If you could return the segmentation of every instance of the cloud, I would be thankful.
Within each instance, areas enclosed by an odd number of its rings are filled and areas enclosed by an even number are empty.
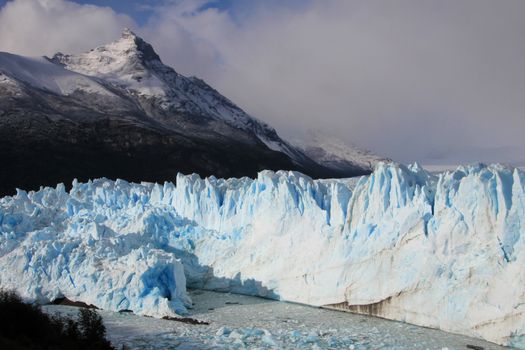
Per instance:
[[[468,161],[485,160],[486,148],[515,149],[514,158],[502,152],[501,159],[523,161],[525,116],[525,72],[522,60],[525,55],[525,44],[522,39],[525,27],[520,14],[525,13],[525,1],[496,2],[480,0],[411,1],[340,1],[314,1],[299,11],[290,9],[277,11],[275,7],[260,10],[236,24],[228,12],[214,9],[181,13],[173,6],[166,16],[160,15],[155,20],[180,27],[196,42],[207,47],[207,64],[191,67],[192,72],[202,75],[252,113],[276,126],[287,135],[305,127],[325,129],[348,141],[370,148],[377,152],[402,161],[430,161],[437,151],[447,160]],[[177,67],[177,59],[167,49],[164,56]],[[464,149],[479,151],[457,152]]]
[[[114,39],[119,36],[125,26],[134,27],[134,22],[130,17],[114,12],[111,8],[88,5],[82,5],[72,2],[57,0],[15,0],[7,2],[0,12],[0,51],[4,51],[31,56],[52,55],[58,51],[62,51],[75,53],[84,51]]]
[[[60,47],[66,52],[94,46],[94,41],[111,41],[125,25],[130,25],[154,45],[164,61],[183,74],[200,76],[253,115],[270,123],[286,136],[293,136],[308,128],[322,129],[347,141],[400,161],[444,162],[490,160],[501,159],[506,162],[525,162],[525,144],[525,72],[523,68],[525,23],[521,16],[525,11],[525,1],[455,0],[424,1],[418,0],[371,0],[249,1],[231,0],[228,9],[213,1],[169,1],[152,9],[150,20],[139,29],[127,18],[105,8],[79,5],[63,1],[32,1],[16,0],[0,11],[0,50],[10,45],[11,51],[28,50],[33,54],[54,51]],[[16,19],[25,16],[27,23],[17,24]],[[45,9],[54,4],[62,10],[57,11]],[[33,34],[27,34],[24,26],[29,26]],[[97,28],[107,28],[96,35]],[[5,28],[16,28],[7,34]]]

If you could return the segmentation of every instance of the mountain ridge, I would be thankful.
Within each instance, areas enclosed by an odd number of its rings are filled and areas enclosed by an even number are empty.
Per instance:
[[[0,156],[8,161],[1,173],[0,195],[13,194],[15,188],[33,189],[62,182],[69,184],[75,178],[86,180],[97,177],[122,178],[131,181],[168,181],[174,179],[178,172],[225,177],[255,176],[262,169],[300,171],[312,177],[348,177],[369,173],[368,169],[357,167],[343,171],[318,164],[299,149],[282,139],[271,126],[252,117],[201,79],[183,76],[170,67],[164,65],[152,46],[129,30],[124,30],[120,39],[81,54],[73,55],[58,53],[52,57],[31,58],[0,52]]]

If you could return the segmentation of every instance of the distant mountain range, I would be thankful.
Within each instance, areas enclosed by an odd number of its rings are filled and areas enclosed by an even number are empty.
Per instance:
[[[354,145],[348,144],[333,135],[329,135],[319,131],[310,130],[299,138],[292,140],[291,143],[301,150],[305,154],[319,164],[328,168],[345,173],[351,173],[357,168],[372,172],[377,162],[391,162],[392,160],[388,158],[381,157],[367,150],[362,149]]]
[[[98,177],[121,178],[131,181],[157,181],[174,180],[177,172],[224,177],[254,176],[262,169],[300,171],[313,177],[349,177],[369,173],[376,156],[363,162],[345,158],[348,154],[325,142],[317,146],[297,147],[281,139],[273,128],[249,115],[202,80],[195,77],[185,77],[163,63],[150,44],[126,29],[119,40],[78,55],[57,54],[52,57],[31,58],[0,52],[0,155],[2,162],[0,173],[0,195],[13,194],[15,188],[37,189],[42,185],[53,185],[59,182],[70,184],[73,179],[85,180]]]

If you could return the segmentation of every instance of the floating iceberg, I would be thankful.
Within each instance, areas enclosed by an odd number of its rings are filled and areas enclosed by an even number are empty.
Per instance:
[[[185,313],[191,303],[185,286],[243,293],[320,306],[326,306],[371,314],[522,347],[525,340],[525,172],[496,165],[464,167],[436,176],[418,167],[380,163],[370,176],[344,180],[315,180],[296,172],[261,172],[256,179],[220,179],[178,175],[175,184],[138,184],[100,179],[85,183],[75,183],[68,194],[62,185],[0,199],[0,281],[3,287],[13,288],[29,299],[44,301],[65,297],[112,310],[128,309],[143,314],[161,316]]]

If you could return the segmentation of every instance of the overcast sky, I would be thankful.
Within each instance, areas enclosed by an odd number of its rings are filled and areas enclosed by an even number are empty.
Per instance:
[[[0,50],[26,55],[50,55],[56,52],[80,52],[118,38],[123,27],[130,27],[153,45],[164,61],[185,75],[195,75],[204,79],[251,114],[271,124],[285,137],[293,137],[307,129],[320,129],[339,138],[402,162],[449,163],[483,161],[525,164],[525,0],[309,0],[145,1],[126,1],[0,0]]]

